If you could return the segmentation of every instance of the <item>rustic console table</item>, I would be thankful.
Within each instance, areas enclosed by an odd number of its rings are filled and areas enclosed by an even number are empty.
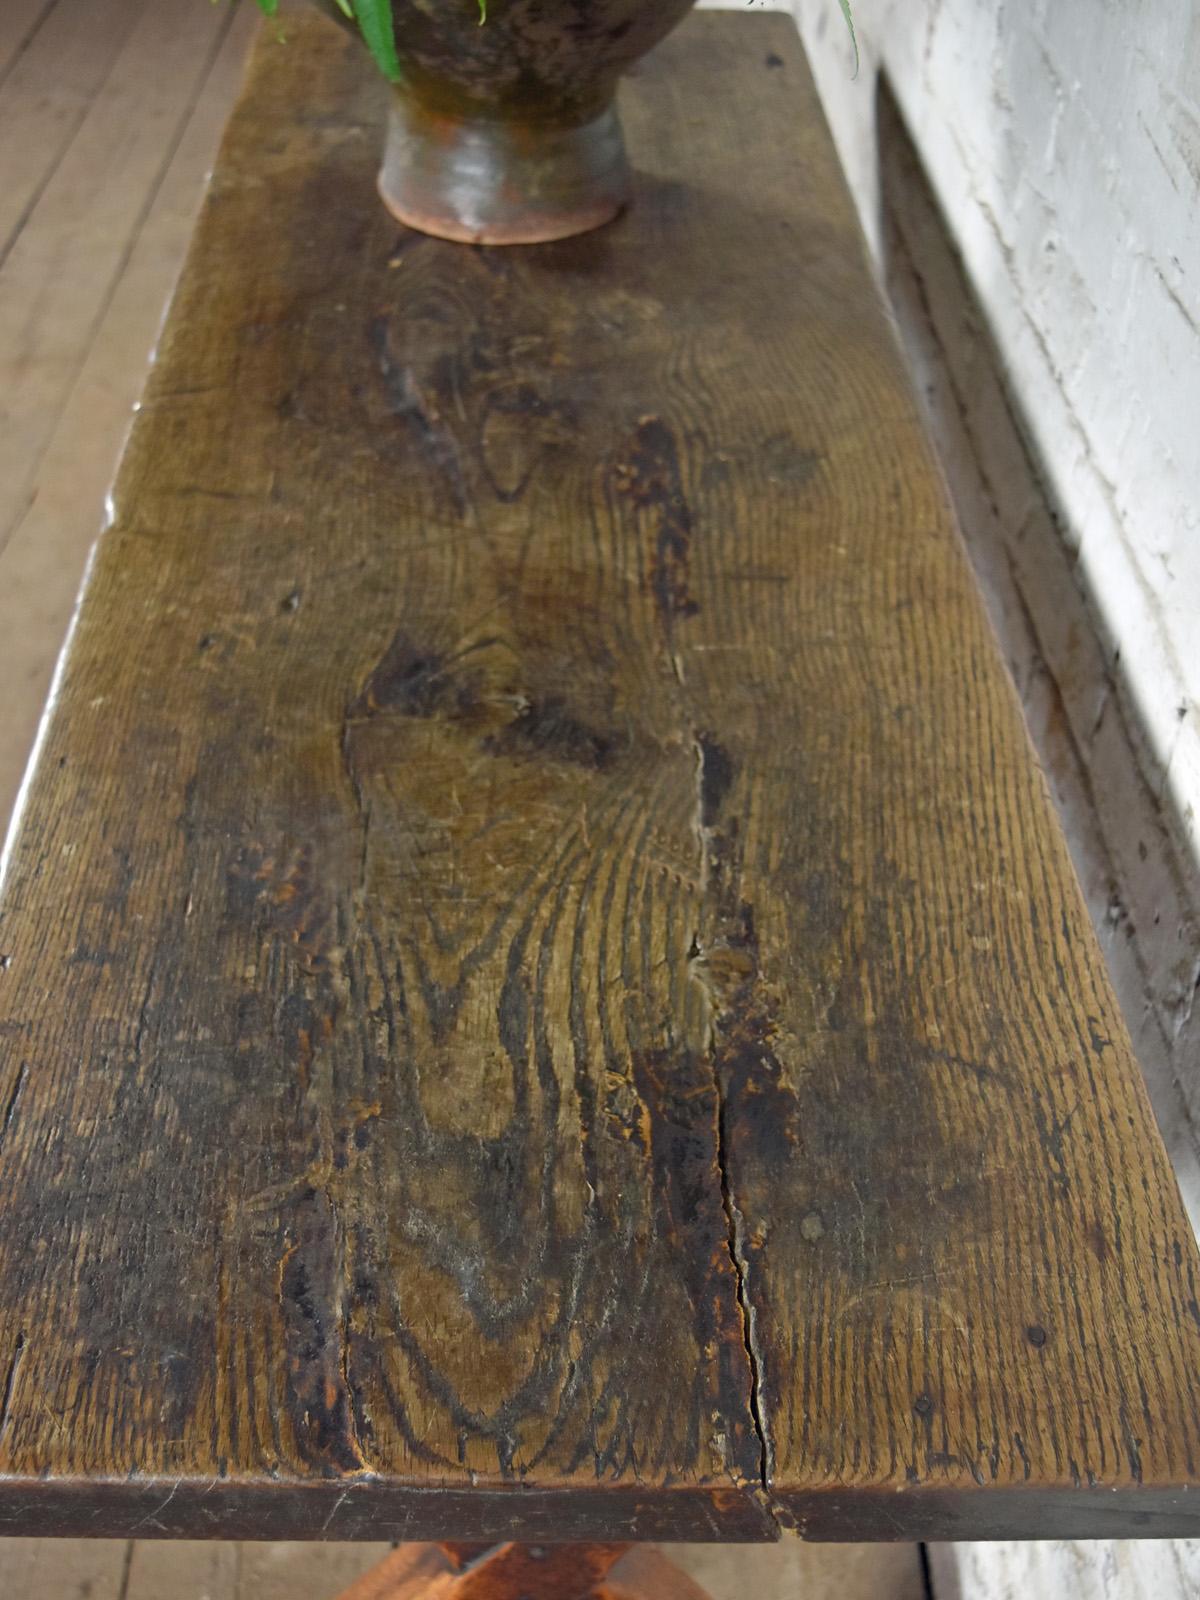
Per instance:
[[[626,87],[625,116],[640,178],[636,208],[608,230],[564,244],[490,253],[402,232],[371,193],[386,92],[354,45],[317,18],[259,46],[137,418],[5,867],[0,913],[0,1528],[18,1533],[475,1541],[401,1553],[371,1593],[623,1594],[613,1541],[898,1538],[1195,1533],[1200,1527],[1200,1323],[1196,1251],[1046,792],[953,525],[790,22],[702,15],[685,25]]]

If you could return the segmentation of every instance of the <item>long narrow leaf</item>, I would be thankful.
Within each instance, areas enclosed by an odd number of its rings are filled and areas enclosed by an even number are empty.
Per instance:
[[[400,80],[401,74],[396,48],[391,5],[391,0],[353,0],[354,12],[363,36],[374,59],[389,81],[396,82]]]
[[[851,37],[854,51],[854,75],[857,76],[860,64],[859,48],[850,4],[850,0],[839,0],[839,4]]]

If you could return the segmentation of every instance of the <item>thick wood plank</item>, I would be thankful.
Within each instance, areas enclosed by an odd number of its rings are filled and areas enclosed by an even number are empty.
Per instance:
[[[1187,1525],[1200,1334],[1187,1298],[1196,1258],[1044,793],[923,440],[789,23],[709,17],[690,22],[628,86],[626,120],[643,175],[637,209],[601,235],[529,251],[475,252],[399,233],[370,195],[383,95],[350,42],[315,20],[265,52],[233,125],[128,453],[0,900],[4,1208],[0,1215],[0,1343],[8,1369],[0,1437],[0,1516],[8,1528],[347,1537],[767,1537],[772,1510],[821,1537],[1062,1528]]]
[[[536,573],[556,535],[554,481],[523,497],[502,486],[493,550],[453,610],[401,618],[395,600],[456,544],[425,543],[426,527],[469,515],[453,464],[427,451],[421,398],[409,403],[390,341],[435,336],[464,254],[434,247],[407,280],[388,264],[402,243],[371,193],[377,146],[358,120],[383,105],[359,54],[322,23],[263,53],[254,91],[237,119],[131,444],[60,701],[108,710],[105,760],[63,758],[55,720],[40,770],[107,792],[98,861],[50,846],[68,877],[62,1004],[77,979],[82,1037],[72,1046],[39,999],[48,925],[25,907],[49,882],[19,842],[5,896],[3,1009],[17,1098],[5,1148],[12,1181],[0,1231],[13,1296],[4,1459],[13,1474],[36,1478],[52,1439],[58,1468],[14,1494],[13,1515],[65,1529],[105,1516],[140,1533],[387,1534],[590,1532],[610,1519],[641,1531],[763,1537],[758,1446],[717,1162],[716,1086],[704,1061],[684,1058],[675,1094],[644,1128],[642,1100],[671,1069],[674,970],[651,971],[690,846],[691,747],[675,751],[684,860],[632,854],[649,821],[597,732],[559,703],[549,636],[527,676],[516,660],[526,619],[486,621],[508,561]],[[405,629],[452,653],[452,630],[484,628],[464,645],[478,708],[429,751],[436,810],[420,819],[399,775],[441,722],[437,665],[412,661]],[[124,623],[165,642],[181,668],[172,731],[191,724],[186,751],[147,704],[144,647],[108,651],[105,588],[116,580]],[[265,604],[286,705],[252,661],[242,685],[269,698],[229,718],[230,654]],[[361,300],[362,376],[338,369],[347,302],[327,278],[331,247],[376,273],[350,277]],[[508,376],[499,371],[480,396],[495,409],[487,470],[507,474],[514,440]],[[501,276],[498,339],[519,338],[534,306]],[[604,961],[635,964],[637,996],[595,1006]],[[335,364],[318,373],[292,319],[299,295]],[[648,1015],[635,1071],[616,1054],[627,1008]],[[112,790],[134,752],[146,755],[141,801],[123,805]],[[50,1175],[36,1153],[47,1104],[65,1139]],[[451,837],[460,848],[443,881],[425,880],[418,861]],[[365,586],[382,603],[314,652],[312,630],[340,629]],[[386,309],[408,282],[418,302],[388,331]],[[297,81],[330,118],[293,115]],[[181,565],[148,553],[173,526]],[[336,415],[364,403],[349,450]],[[26,813],[35,831],[48,802],[38,780]],[[379,587],[378,559],[414,565]],[[29,1255],[34,1216],[51,1254]],[[482,749],[495,775],[469,786]],[[270,273],[245,268],[279,249]],[[643,892],[666,890],[646,919]],[[548,445],[570,425],[550,417]]]

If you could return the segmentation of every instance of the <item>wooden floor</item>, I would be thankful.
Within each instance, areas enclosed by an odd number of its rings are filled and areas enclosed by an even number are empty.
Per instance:
[[[0,1594],[27,1600],[248,1600],[333,1600],[340,1590],[387,1553],[389,1546],[297,1543],[249,1544],[186,1542],[55,1541],[19,1539],[0,1542]],[[667,1554],[706,1587],[713,1600],[743,1600],[748,1591],[758,1600],[922,1600],[925,1593],[916,1546],[818,1546],[791,1540],[776,1546],[667,1546]]]
[[[0,686],[0,815],[7,816],[18,787],[89,549],[101,526],[105,496],[227,111],[235,95],[254,22],[252,10],[188,0],[3,0],[0,10]]]
[[[0,828],[14,804],[90,549],[104,522],[105,497],[228,109],[236,92],[255,17],[253,8],[193,0],[2,0],[0,21]],[[386,1546],[58,1541],[0,1539],[0,1593],[28,1600],[192,1600],[304,1600],[332,1596],[386,1552]],[[739,1600],[750,1584],[759,1599],[918,1600],[924,1589],[916,1546],[804,1546],[791,1541],[779,1547],[680,1547],[673,1552],[718,1600]]]

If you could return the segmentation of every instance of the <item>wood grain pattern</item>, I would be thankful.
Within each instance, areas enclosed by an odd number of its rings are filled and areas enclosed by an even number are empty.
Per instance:
[[[689,22],[629,83],[624,116],[642,178],[635,211],[596,236],[518,252],[464,250],[398,231],[370,194],[384,95],[352,44],[315,18],[257,52],[125,460],[0,899],[1,1225],[0,1526],[24,1532],[424,1539],[768,1538],[788,1519],[818,1538],[1187,1525],[1200,1362],[1194,1252],[1043,788],[947,511],[789,22],[706,17]]]

